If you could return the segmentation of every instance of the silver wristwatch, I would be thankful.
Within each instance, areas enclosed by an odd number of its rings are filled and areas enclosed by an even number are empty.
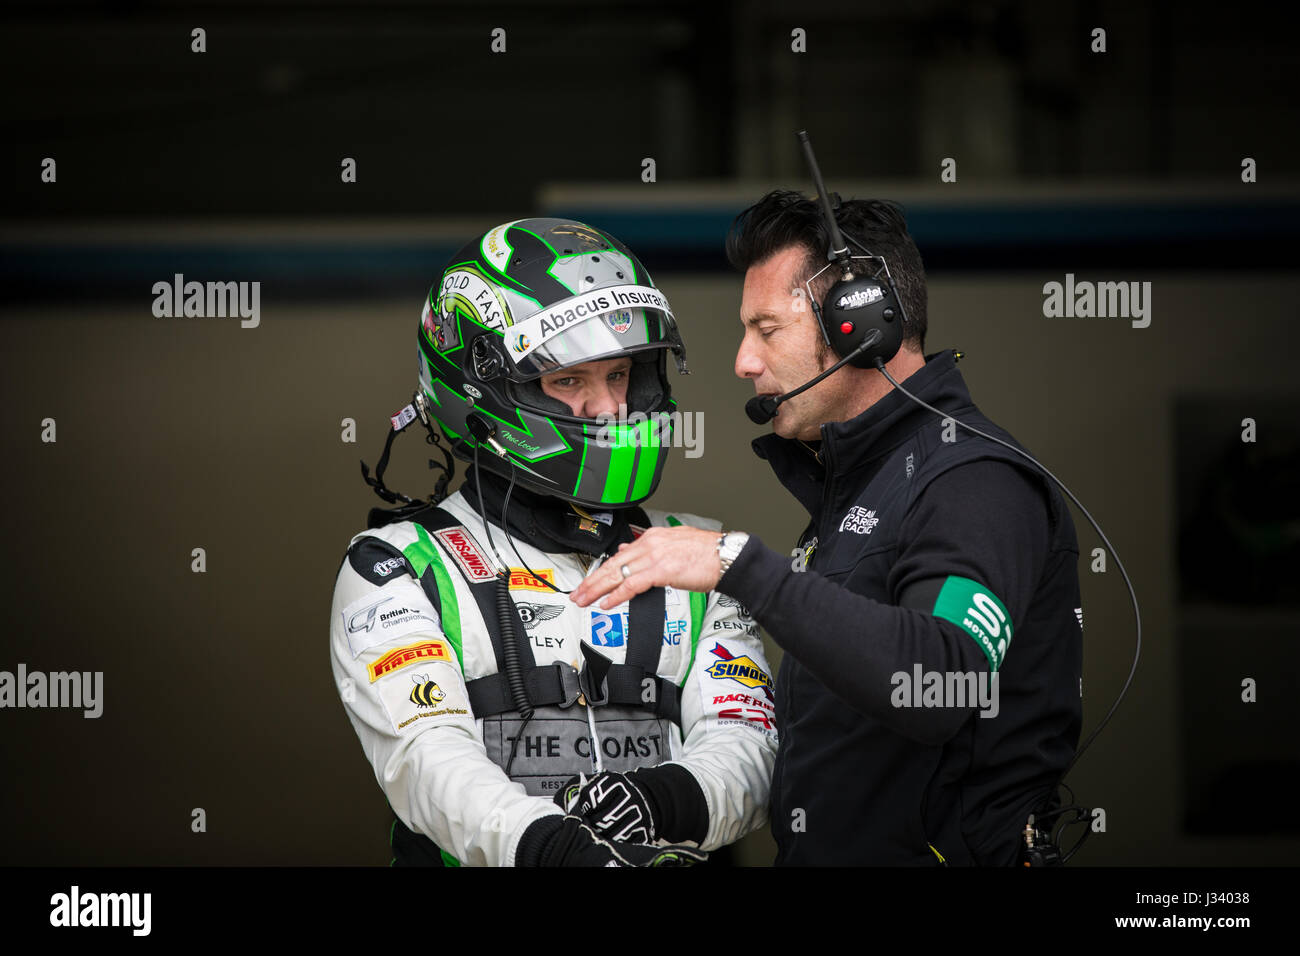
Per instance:
[[[734,561],[745,547],[749,537],[746,532],[730,531],[722,534],[718,541],[717,548],[722,574],[726,574]]]

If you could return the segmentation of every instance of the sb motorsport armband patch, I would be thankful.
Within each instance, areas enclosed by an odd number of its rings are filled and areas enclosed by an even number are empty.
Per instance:
[[[950,574],[944,582],[931,612],[934,616],[950,621],[965,630],[976,640],[989,662],[991,671],[996,672],[1000,667],[1012,638],[1012,624],[1004,604],[987,589],[974,580]]]

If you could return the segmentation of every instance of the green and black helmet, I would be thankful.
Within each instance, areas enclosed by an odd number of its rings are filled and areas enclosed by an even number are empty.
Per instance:
[[[666,351],[674,352],[679,373],[686,373],[685,350],[668,302],[636,257],[619,240],[592,226],[564,219],[538,218],[500,224],[461,249],[428,294],[419,331],[419,387],[429,412],[452,441],[458,456],[469,460],[478,441],[468,419],[476,414],[494,430],[478,455],[479,466],[516,479],[521,486],[585,506],[609,509],[635,505],[652,495],[667,457],[674,403],[666,373]],[[567,405],[543,393],[540,376],[587,362],[621,356],[632,358],[627,394],[629,423],[575,417]]]

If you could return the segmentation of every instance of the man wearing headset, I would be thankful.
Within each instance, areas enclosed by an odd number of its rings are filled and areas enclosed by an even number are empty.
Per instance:
[[[745,329],[734,370],[777,406],[772,432],[752,444],[812,518],[792,556],[774,552],[752,534],[654,528],[591,574],[572,598],[580,606],[602,606],[654,585],[716,590],[742,601],[785,652],[776,688],[780,748],[773,777],[771,819],[780,864],[1005,865],[1017,863],[1027,815],[1055,802],[1056,785],[1074,753],[1080,729],[1082,644],[1076,538],[1069,513],[1054,486],[1016,454],[956,426],[953,418],[1015,443],[975,408],[951,350],[924,355],[926,297],[923,265],[897,206],[855,200],[839,205],[835,221],[854,245],[853,271],[871,277],[887,263],[896,287],[870,285],[835,302],[850,333],[855,308],[892,293],[902,308],[902,348],[881,357],[894,380],[947,418],[915,405],[874,367],[844,366],[797,396],[775,400],[813,379],[840,359],[810,302],[821,303],[841,272],[827,264],[832,241],[823,211],[796,192],[777,190],[739,215],[727,240],[728,260],[745,275],[740,317]]]
[[[653,588],[610,609],[578,609],[566,595],[609,554],[651,526],[719,527],[717,521],[639,508],[657,485],[667,454],[673,400],[665,369],[669,351],[685,370],[685,350],[667,301],[631,252],[616,239],[588,225],[556,218],[504,223],[463,247],[428,295],[419,332],[419,390],[388,438],[414,422],[439,425],[458,456],[472,462],[461,490],[438,503],[421,502],[371,515],[371,529],[353,538],[337,576],[331,620],[331,659],[347,712],[396,818],[392,831],[394,863],[429,865],[681,865],[741,837],[764,823],[776,743],[770,680],[757,628],[737,601],[703,590]],[[388,501],[398,498],[381,484],[387,449],[372,485]],[[644,413],[639,424],[619,424],[619,410]]]

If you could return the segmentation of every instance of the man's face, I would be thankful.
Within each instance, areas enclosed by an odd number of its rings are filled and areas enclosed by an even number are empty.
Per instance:
[[[612,359],[592,361],[541,376],[540,383],[544,394],[567,404],[575,416],[594,419],[602,415],[617,416],[620,404],[626,404],[627,387],[632,363],[630,358],[620,357]]]
[[[757,395],[777,395],[797,388],[834,363],[836,356],[826,347],[804,285],[806,250],[795,244],[750,267],[745,274],[740,313],[745,332],[735,360],[735,374],[753,380]],[[781,404],[772,423],[774,432],[780,437],[819,440],[821,423],[841,420],[851,397],[845,393],[851,382],[839,372],[805,392]]]

